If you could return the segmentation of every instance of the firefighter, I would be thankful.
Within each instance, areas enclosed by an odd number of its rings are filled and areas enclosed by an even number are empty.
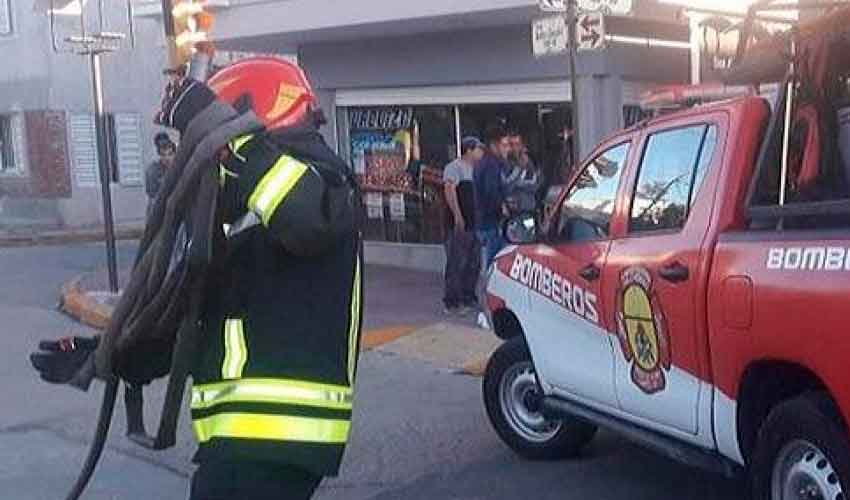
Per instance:
[[[190,135],[196,120],[205,120],[216,107],[231,106],[241,113],[255,112],[265,129],[233,138],[220,154],[220,185],[213,262],[208,273],[201,318],[204,342],[193,365],[191,413],[199,448],[193,460],[200,465],[192,478],[191,500],[256,499],[310,499],[323,477],[337,474],[350,430],[362,311],[362,267],[360,235],[357,229],[357,189],[347,166],[326,145],[317,131],[320,118],[315,94],[301,69],[282,59],[262,57],[242,60],[216,73],[207,84],[187,79],[175,80],[168,87],[158,122]],[[97,345],[97,341],[67,340],[45,344],[36,365],[46,380],[64,382]]]

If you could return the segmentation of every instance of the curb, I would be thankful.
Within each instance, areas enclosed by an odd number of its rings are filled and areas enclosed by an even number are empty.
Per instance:
[[[105,330],[110,320],[113,311],[113,307],[99,302],[83,289],[81,285],[84,275],[80,275],[61,286],[60,308],[68,315],[87,326],[100,330]],[[361,340],[361,347],[363,351],[371,351],[426,331],[436,325],[398,325],[365,331]],[[476,354],[471,358],[459,364],[454,364],[455,368],[454,373],[480,378],[484,375],[490,356],[489,352]]]
[[[113,308],[98,302],[92,298],[79,286],[83,276],[78,276],[62,286],[60,304],[61,308],[64,312],[82,323],[95,329],[104,330],[107,326],[112,313]]]
[[[80,243],[104,241],[105,237],[102,229],[90,230],[49,231],[29,234],[0,233],[0,247],[18,247],[52,245],[60,245],[70,243]],[[144,231],[143,227],[126,227],[124,228],[116,228],[116,240],[135,240],[140,239]]]
[[[80,275],[61,286],[60,308],[68,315],[87,326],[100,330],[105,330],[109,323],[113,307],[100,303],[89,295],[80,285],[84,276]],[[415,333],[421,328],[413,325],[396,326],[371,330],[364,332],[361,345],[363,350],[372,350],[381,346],[395,341],[405,336]]]

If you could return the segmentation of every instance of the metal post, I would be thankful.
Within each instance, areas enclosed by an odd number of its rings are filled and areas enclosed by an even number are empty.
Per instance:
[[[579,163],[580,151],[579,106],[576,64],[577,48],[578,43],[576,22],[577,20],[577,5],[576,0],[568,0],[567,13],[567,24],[569,36],[569,62],[571,93],[572,123],[573,130],[571,160],[573,169],[577,168]]]
[[[793,119],[794,94],[796,85],[796,60],[797,54],[796,45],[796,41],[792,36],[791,45],[791,58],[789,75],[790,75],[786,90],[784,123],[780,182],[779,205],[784,206],[786,202],[787,194],[787,186],[789,163],[789,155],[791,130]]]
[[[98,51],[92,50],[90,54],[91,75],[93,92],[97,153],[101,185],[108,272],[110,291],[114,293],[118,292],[117,260],[116,243],[111,196],[110,175],[110,166],[111,162],[107,140],[106,118],[104,114],[104,101],[100,55]]]

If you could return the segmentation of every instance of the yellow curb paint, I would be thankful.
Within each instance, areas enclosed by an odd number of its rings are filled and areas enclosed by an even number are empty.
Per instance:
[[[409,325],[401,325],[366,331],[361,340],[361,349],[366,350],[373,349],[392,342],[417,331],[420,327]]]
[[[108,324],[112,311],[110,307],[101,304],[90,298],[79,288],[80,277],[70,281],[62,287],[62,309],[68,314],[88,326],[99,329],[105,329]]]
[[[480,358],[472,359],[466,362],[462,367],[461,372],[468,375],[475,377],[483,377],[486,371],[487,365],[489,362],[489,356]]]

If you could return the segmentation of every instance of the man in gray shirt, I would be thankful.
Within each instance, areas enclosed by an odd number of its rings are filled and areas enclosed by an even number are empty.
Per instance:
[[[449,224],[450,231],[446,244],[447,261],[445,272],[445,286],[444,305],[447,313],[458,313],[463,309],[474,309],[478,305],[475,291],[480,270],[480,249],[476,238],[474,225],[475,219],[475,198],[473,178],[474,168],[484,155],[485,145],[476,137],[467,137],[462,140],[461,147],[462,156],[445,167],[443,176],[446,201],[451,213]]]

